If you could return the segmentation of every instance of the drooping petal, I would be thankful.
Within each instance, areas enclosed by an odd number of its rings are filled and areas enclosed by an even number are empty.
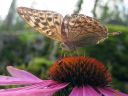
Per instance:
[[[0,89],[0,92],[6,92],[9,91],[7,92],[12,91],[25,90],[33,89],[38,88],[42,88],[46,87],[54,82],[51,80],[45,80],[44,82],[38,83],[32,85],[28,85],[23,87],[13,88],[4,89]]]
[[[13,77],[9,76],[0,76],[0,85],[25,85],[28,84],[26,85],[31,84],[42,82],[44,81],[40,79],[30,73],[26,71],[17,69],[11,66],[8,66],[7,69],[8,71],[12,76]]]
[[[36,84],[31,86],[30,86],[19,88],[5,90],[1,90],[0,92],[0,96],[23,96],[21,95],[26,96],[51,96],[56,92],[61,89],[67,86],[69,84],[59,84],[53,81],[54,82],[49,81],[45,83]]]
[[[29,79],[25,78],[18,78],[7,76],[0,76],[0,86],[3,85],[1,86],[10,85],[21,85],[32,84],[36,83],[43,82],[43,80],[41,81],[42,80],[38,81],[34,80],[27,78]]]
[[[111,88],[98,88],[100,92],[104,95],[109,96],[128,96],[128,94],[123,93],[118,91]]]
[[[100,94],[98,94],[91,86],[88,86],[84,87],[80,87],[82,88],[74,87],[73,89],[69,96],[100,96]]]
[[[19,78],[29,79],[30,81],[30,79],[33,80],[39,81],[41,80],[32,74],[28,72],[23,70],[17,69],[11,66],[8,66],[7,69],[11,76]]]

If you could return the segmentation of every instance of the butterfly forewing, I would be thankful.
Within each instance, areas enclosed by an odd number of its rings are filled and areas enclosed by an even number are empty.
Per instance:
[[[62,19],[63,19],[62,15],[52,11],[45,11],[39,10],[28,8],[23,7],[19,7],[17,11],[18,11],[19,15],[32,27],[36,30],[43,34],[44,35],[50,38],[58,41],[62,41],[61,36],[61,29]]]
[[[94,45],[98,43],[101,40],[107,37],[107,29],[103,26],[96,20],[90,17],[80,14],[74,14],[70,16],[65,16],[65,17],[63,21],[64,25],[63,23],[62,29],[63,27],[62,33],[64,40],[65,43],[69,43],[68,42],[72,43],[74,47],[82,47],[90,45]]]

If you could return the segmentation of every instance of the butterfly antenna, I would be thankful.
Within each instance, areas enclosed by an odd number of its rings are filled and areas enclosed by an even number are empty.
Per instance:
[[[111,32],[113,33],[109,33],[108,36],[114,36],[119,35],[123,32]]]

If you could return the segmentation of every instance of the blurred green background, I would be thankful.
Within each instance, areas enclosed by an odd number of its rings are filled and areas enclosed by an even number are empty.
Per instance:
[[[38,76],[42,78],[47,78],[46,74],[48,69],[53,63],[56,60],[62,55],[62,51],[57,44],[48,38],[43,36],[42,35],[38,33],[33,31],[27,24],[23,22],[17,14],[16,11],[16,0],[12,0],[8,13],[5,19],[0,19],[0,74],[5,74],[6,70],[5,69],[7,65],[12,65],[29,71]],[[104,42],[98,45],[92,46],[86,47],[88,48],[84,48],[81,50],[85,50],[85,55],[96,58],[97,59],[104,63],[108,67],[111,72],[113,77],[113,81],[112,86],[124,92],[128,92],[128,7],[124,5],[124,0],[107,0],[103,4],[103,0],[94,0],[94,4],[93,8],[91,12],[93,17],[99,19],[102,23],[108,27],[109,32],[112,32],[119,31],[123,33],[119,36],[111,37]],[[86,4],[86,0],[78,0],[78,2],[76,2],[76,6],[74,6],[74,11],[79,13],[79,12],[85,4],[81,5],[84,1]]]

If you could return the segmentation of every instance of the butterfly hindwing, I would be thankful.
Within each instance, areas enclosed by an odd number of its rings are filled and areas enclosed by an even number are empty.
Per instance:
[[[107,29],[103,26],[96,20],[90,17],[80,14],[72,14],[74,15],[64,17],[63,24],[64,22],[63,27],[63,32],[62,30],[63,37],[65,41],[65,42],[69,42],[73,44],[74,48],[75,46],[78,47],[82,47],[90,45],[94,45],[98,43],[98,41],[99,41],[107,37]]]
[[[50,38],[58,41],[62,41],[61,36],[61,27],[62,19],[63,19],[62,15],[52,11],[39,10],[23,7],[19,7],[17,11],[18,11],[18,13],[29,25],[42,34]]]

